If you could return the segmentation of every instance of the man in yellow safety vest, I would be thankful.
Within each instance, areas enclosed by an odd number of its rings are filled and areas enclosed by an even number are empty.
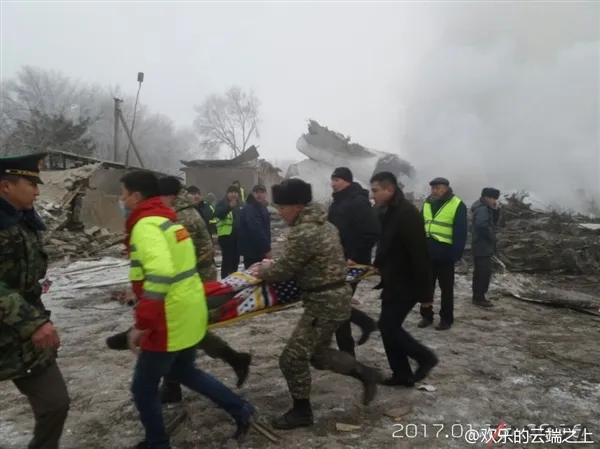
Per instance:
[[[135,324],[128,334],[129,346],[138,356],[131,387],[135,404],[147,437],[138,445],[138,449],[170,449],[170,439],[165,428],[158,386],[161,378],[169,375],[191,389],[207,397],[227,411],[237,422],[236,438],[243,437],[252,423],[254,409],[252,405],[238,396],[218,380],[195,366],[196,348],[206,335],[208,324],[208,311],[203,284],[198,274],[195,248],[189,233],[178,221],[175,212],[165,204],[160,196],[159,180],[153,173],[145,171],[135,171],[127,174],[121,179],[120,207],[126,220],[126,244],[131,264],[129,276],[138,301],[135,313]]]
[[[468,232],[467,209],[464,203],[454,193],[447,178],[437,177],[430,182],[431,194],[425,201],[422,211],[430,255],[433,287],[438,280],[441,292],[440,323],[436,326],[436,330],[446,330],[451,328],[454,320],[453,312],[454,306],[454,287],[455,265],[462,257],[466,244]],[[430,326],[434,321],[433,296],[430,303],[421,303],[421,313],[422,319],[418,325],[421,329]]]
[[[241,187],[240,182],[236,180],[231,184],[239,189],[239,202],[240,206],[241,206],[245,205],[247,197],[245,191],[243,187]]]
[[[218,203],[215,209],[214,217],[218,219],[216,225],[217,229],[218,243],[222,253],[221,270],[221,280],[237,271],[240,261],[240,254],[238,245],[239,220],[241,211],[241,207],[239,203],[240,191],[237,186],[232,185],[227,190],[226,197]]]

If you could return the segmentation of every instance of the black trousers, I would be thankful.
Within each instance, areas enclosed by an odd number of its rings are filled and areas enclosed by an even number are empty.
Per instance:
[[[394,378],[405,380],[413,376],[413,372],[409,362],[409,357],[420,364],[425,363],[435,358],[435,356],[432,351],[412,337],[402,326],[404,321],[414,306],[414,302],[408,303],[399,298],[397,299],[386,299],[382,300],[379,328],[387,358]]]
[[[431,264],[433,291],[435,291],[436,282],[438,283],[441,291],[441,307],[439,313],[441,320],[449,324],[453,324],[454,318],[453,312],[454,310],[454,293],[455,271],[455,265],[453,261],[447,261],[433,260]],[[420,312],[422,317],[427,320],[433,321],[434,317],[433,307],[421,307]]]
[[[472,287],[473,297],[480,299],[485,297],[485,295],[488,291],[492,276],[493,268],[493,263],[492,256],[481,256],[479,257],[474,257],[474,267]]]
[[[335,334],[337,344],[340,351],[345,352],[355,357],[355,342],[352,333],[351,324],[353,323],[362,329],[363,328],[375,328],[375,322],[370,316],[360,310],[352,307],[350,319],[342,324],[338,329]],[[352,292],[354,294],[357,287],[357,283],[351,284]]]
[[[222,236],[218,237],[218,242],[222,254],[221,271],[221,280],[238,270],[240,260],[240,256],[238,247],[237,236],[233,235],[226,236]]]
[[[243,259],[244,268],[247,269],[251,266],[256,263],[263,262],[261,261],[265,258],[263,257],[258,258],[254,257],[248,257],[244,256]]]

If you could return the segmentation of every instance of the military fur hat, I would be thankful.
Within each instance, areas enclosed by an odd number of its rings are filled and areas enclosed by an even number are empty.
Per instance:
[[[272,188],[272,200],[275,205],[306,205],[312,201],[312,189],[310,184],[300,179],[293,178],[285,180],[278,185],[274,185]]]

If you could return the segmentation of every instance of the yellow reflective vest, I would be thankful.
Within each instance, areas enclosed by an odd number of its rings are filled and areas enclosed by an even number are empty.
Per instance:
[[[216,224],[219,220],[215,217],[214,217],[214,213],[215,209],[214,206],[210,205],[209,206],[212,212],[213,216],[209,221],[210,224]]]
[[[223,236],[227,236],[231,234],[233,229],[233,212],[229,212],[224,219],[218,219],[216,224],[217,230],[217,236],[219,237]]]
[[[205,336],[208,324],[208,311],[204,287],[196,268],[196,258],[194,245],[187,230],[181,225],[159,216],[153,216],[140,219],[133,227],[129,242],[131,267],[129,273],[129,278],[132,282],[137,295],[140,300],[136,310],[136,328],[147,330],[141,342],[141,348],[148,351],[173,352],[189,348],[198,344]]]
[[[454,196],[448,201],[433,215],[430,201],[426,201],[423,208],[423,216],[425,223],[425,231],[428,238],[432,238],[442,243],[451,244],[453,243],[453,226],[456,213],[461,201],[457,196]]]

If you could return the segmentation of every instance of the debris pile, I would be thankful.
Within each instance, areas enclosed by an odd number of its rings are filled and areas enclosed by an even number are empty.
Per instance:
[[[527,193],[519,192],[503,199],[500,228],[498,232],[498,251],[500,260],[505,264],[507,269],[514,272],[541,273],[553,272],[575,274],[592,274],[600,272],[600,219],[578,214],[573,214],[552,210],[536,210],[526,202]]]
[[[89,187],[89,179],[94,172],[101,168],[101,164],[89,164],[79,168],[55,171],[47,171],[43,173],[44,184],[40,186],[40,196],[36,202],[36,209],[46,224],[47,230],[44,234],[45,249],[51,259],[70,257],[82,258],[97,254],[121,241],[124,237],[95,226],[86,228],[80,220],[81,208],[86,192]]]

